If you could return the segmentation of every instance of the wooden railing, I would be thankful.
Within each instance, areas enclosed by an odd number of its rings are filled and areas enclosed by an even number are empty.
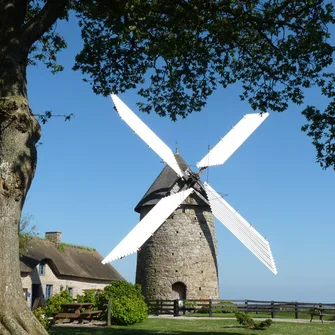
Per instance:
[[[150,314],[157,315],[168,314],[178,316],[187,312],[200,313],[206,314],[211,317],[221,312],[223,317],[225,313],[234,313],[238,311],[248,313],[266,313],[273,318],[285,313],[292,313],[292,317],[298,319],[300,314],[311,314],[314,307],[326,308],[335,308],[335,303],[317,303],[295,302],[272,301],[254,300],[214,300],[210,299],[206,300],[200,299],[202,300],[147,300]]]

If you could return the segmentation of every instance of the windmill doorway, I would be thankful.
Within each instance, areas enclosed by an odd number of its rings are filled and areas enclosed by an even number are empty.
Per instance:
[[[185,300],[186,298],[186,285],[184,283],[180,282],[177,282],[172,285],[172,289],[173,299]]]

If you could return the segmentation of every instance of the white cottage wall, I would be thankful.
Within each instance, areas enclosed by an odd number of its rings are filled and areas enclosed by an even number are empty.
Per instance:
[[[59,293],[63,290],[67,289],[72,288],[72,292],[73,298],[76,298],[78,294],[83,294],[85,290],[92,289],[103,290],[105,286],[109,285],[109,282],[99,280],[65,277],[61,278],[56,276],[49,264],[45,263],[44,268],[44,275],[39,275],[40,265],[39,263],[33,270],[30,275],[26,276],[21,276],[22,284],[23,288],[28,290],[28,297],[27,302],[29,306],[31,306],[32,284],[40,284],[43,292],[44,298],[46,294],[46,285],[52,285],[53,295]]]

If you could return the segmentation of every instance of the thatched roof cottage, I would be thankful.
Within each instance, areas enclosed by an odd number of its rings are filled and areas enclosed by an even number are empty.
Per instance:
[[[46,239],[34,238],[30,241],[28,249],[24,256],[20,256],[20,267],[22,283],[24,294],[28,304],[33,308],[38,304],[43,304],[50,296],[63,290],[68,290],[74,298],[88,289],[102,289],[112,281],[125,279],[109,264],[103,265],[101,262],[103,258],[95,249],[61,243],[61,232],[49,232],[45,234]]]

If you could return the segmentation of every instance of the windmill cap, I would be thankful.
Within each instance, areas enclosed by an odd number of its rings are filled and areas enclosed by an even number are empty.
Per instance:
[[[158,203],[159,200],[166,196],[167,193],[177,181],[179,178],[175,172],[170,166],[166,165],[136,206],[135,209],[136,212],[140,213],[141,207],[146,206],[152,206]],[[174,155],[180,168],[184,171],[189,168],[182,156],[177,153]]]

